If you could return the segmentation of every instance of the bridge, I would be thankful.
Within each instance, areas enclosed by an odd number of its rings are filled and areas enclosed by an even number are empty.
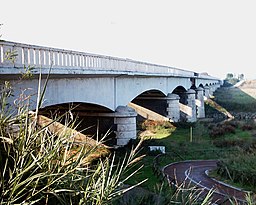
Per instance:
[[[68,110],[73,105],[72,112],[81,117],[87,117],[91,119],[103,119],[112,125],[115,132],[117,145],[124,145],[137,136],[136,125],[137,114],[148,119],[169,120],[174,122],[183,121],[194,122],[199,118],[205,118],[204,99],[210,97],[213,93],[221,84],[220,80],[209,75],[161,65],[102,55],[59,49],[4,41],[0,41],[0,81],[1,85],[6,80],[10,81],[14,89],[14,94],[9,100],[12,105],[14,101],[29,102],[30,109],[34,110],[36,106],[38,89],[39,75],[42,77],[41,90],[50,70],[50,78],[49,78],[43,104],[40,112],[45,113]],[[27,79],[21,79],[21,76],[29,73],[34,75]],[[6,56],[15,54],[14,60],[7,60]]]

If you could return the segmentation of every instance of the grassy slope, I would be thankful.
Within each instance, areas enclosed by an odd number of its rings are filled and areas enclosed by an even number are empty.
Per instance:
[[[160,162],[162,166],[175,161],[191,159],[219,159],[224,156],[232,154],[232,152],[236,152],[236,148],[233,147],[229,148],[222,148],[214,146],[208,134],[207,124],[203,123],[196,123],[193,127],[193,135],[192,142],[190,142],[190,126],[185,126],[177,127],[174,132],[169,132],[164,129],[158,129],[158,133],[150,139],[145,140],[144,147],[144,153],[148,145],[164,145],[168,154],[167,156],[162,158]],[[227,90],[223,90],[221,89],[216,92],[216,100],[220,104],[226,106],[225,108],[229,111],[238,111],[236,112],[244,111],[248,112],[251,111],[253,112],[256,107],[255,99],[245,93],[237,88],[230,88],[227,95]],[[132,183],[148,177],[148,181],[143,185],[143,187],[152,191],[155,189],[156,185],[161,183],[161,180],[154,175],[152,167],[154,156],[147,155],[143,160],[144,167],[141,172],[129,182]],[[241,130],[237,129],[235,134],[228,134],[222,137],[222,139],[251,139],[252,135],[251,132]],[[181,155],[182,159],[179,157]]]
[[[229,111],[234,112],[256,112],[256,92],[252,92],[252,88],[247,86],[247,84],[246,84],[236,88],[233,87],[229,88],[224,88],[220,89],[215,93],[216,99],[215,99],[217,103],[218,103]],[[252,86],[255,86],[254,91],[256,87],[256,82],[254,82]]]

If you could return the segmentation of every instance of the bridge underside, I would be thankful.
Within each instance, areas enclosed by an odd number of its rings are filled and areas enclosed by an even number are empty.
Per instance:
[[[111,133],[109,139],[116,142],[116,144],[121,146],[127,144],[130,139],[135,139],[137,134],[136,131],[136,118],[137,114],[134,109],[127,106],[135,107],[138,114],[142,110],[147,114],[142,116],[145,119],[155,119],[168,120],[176,122],[183,121],[194,122],[198,118],[204,118],[204,97],[210,97],[220,84],[205,84],[206,82],[199,79],[192,81],[186,78],[175,78],[160,76],[135,76],[121,75],[101,76],[103,75],[69,77],[65,75],[60,78],[54,76],[49,79],[44,97],[44,101],[40,112],[50,117],[56,114],[59,116],[66,112],[73,113],[65,115],[77,119],[77,125],[79,130],[84,130],[84,134],[93,135],[97,133],[99,138],[103,137],[110,129]],[[5,76],[6,79],[11,81],[14,89],[14,96],[9,99],[10,104],[18,100],[25,104],[29,98],[30,109],[35,110],[37,102],[38,87],[39,83],[38,79],[34,78],[22,81]],[[46,81],[44,77],[41,83],[41,90],[43,90],[43,86]],[[140,114],[137,119],[143,119]],[[157,117],[162,115],[162,119]]]

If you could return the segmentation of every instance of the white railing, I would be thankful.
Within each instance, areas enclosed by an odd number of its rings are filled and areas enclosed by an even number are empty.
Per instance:
[[[147,73],[166,74],[175,76],[194,77],[194,72],[170,67],[126,59],[107,56],[74,51],[53,48],[30,45],[24,44],[5,41],[0,41],[0,67],[12,68],[19,68],[30,65],[36,68],[48,68],[46,67],[69,69],[75,68],[88,69],[102,70],[125,71]],[[10,52],[14,50],[17,55],[14,62],[8,61],[5,57],[6,53]]]

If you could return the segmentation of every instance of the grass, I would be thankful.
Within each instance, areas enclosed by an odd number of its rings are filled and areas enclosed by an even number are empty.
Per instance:
[[[234,130],[231,129],[231,133],[226,133],[225,126],[224,127],[224,133],[214,140],[208,135],[211,130],[208,122],[198,122],[194,124],[178,124],[175,129],[168,130],[168,128],[159,126],[153,135],[149,137],[144,137],[145,141],[143,144],[145,148],[150,145],[161,145],[166,147],[166,151],[168,154],[159,158],[160,168],[172,162],[186,160],[209,159],[228,159],[237,154],[242,154],[244,147],[251,143],[254,134],[255,126],[250,122],[240,122],[234,126]],[[230,111],[234,111],[238,112],[242,111],[247,112],[254,112],[256,107],[256,99],[236,88],[229,90],[217,90],[215,101],[217,101],[221,110],[226,112]],[[148,155],[143,160],[144,165],[143,172],[141,172],[140,176],[134,176],[139,179],[144,177],[149,179],[143,185],[143,187],[152,191],[155,189],[153,185],[162,184],[161,178],[157,178],[153,176],[152,166],[153,156],[148,156],[151,154],[145,151]],[[243,128],[249,125],[252,129],[251,131]],[[232,184],[242,187],[241,183],[233,183]],[[248,186],[250,190],[254,190],[253,187]],[[191,139],[191,126],[192,128],[192,142]],[[218,142],[220,146],[216,146],[216,142]],[[227,180],[219,176],[221,180]],[[222,145],[226,143],[231,146]],[[221,108],[222,105],[226,108]],[[240,166],[244,166],[241,163]]]
[[[144,188],[149,190],[153,192],[156,186],[162,183],[162,179],[154,175],[153,166],[154,157],[159,153],[150,153],[147,149],[148,146],[153,145],[165,146],[167,154],[159,159],[160,167],[162,167],[170,163],[177,161],[187,160],[210,159],[221,159],[232,155],[235,153],[241,152],[240,148],[236,146],[224,147],[219,146],[215,146],[214,141],[209,135],[208,127],[208,123],[202,122],[198,122],[194,124],[188,124],[180,126],[177,125],[176,129],[171,130],[167,128],[158,129],[162,133],[166,134],[156,134],[152,136],[148,137],[144,137],[143,148],[141,152],[146,155],[141,162],[144,166],[141,171],[138,175],[134,176],[133,180],[127,182],[131,184],[135,182],[139,181],[144,178],[149,179],[141,186]],[[235,133],[229,133],[224,135],[220,137],[219,141],[224,140],[244,140],[244,142],[249,143],[252,138],[251,132],[247,130],[243,131],[241,128],[237,128]],[[191,143],[191,126],[193,134],[192,141]],[[169,135],[167,134],[169,131]]]
[[[233,112],[256,112],[256,100],[255,98],[256,96],[252,97],[252,96],[246,93],[246,90],[242,90],[238,88],[226,88],[224,89],[220,89],[215,92],[215,97],[216,95],[215,101],[228,110],[228,111]]]
[[[209,176],[215,179],[223,182],[230,185],[238,188],[243,190],[250,191],[254,191],[255,193],[255,190],[256,192],[255,187],[247,185],[242,185],[244,184],[234,182],[234,181],[220,176],[217,172],[217,170],[216,170],[209,172]]]
[[[0,130],[1,134],[0,141],[0,164],[3,165],[0,169],[0,204],[7,204],[101,204],[112,204],[118,197],[134,187],[125,188],[122,184],[127,183],[136,186],[141,184],[146,177],[148,180],[140,186],[153,192],[157,190],[163,185],[162,178],[156,175],[152,165],[155,159],[157,152],[149,152],[146,146],[153,145],[160,145],[165,146],[168,154],[161,158],[160,163],[160,167],[178,160],[193,159],[213,159],[230,154],[230,150],[221,148],[214,146],[209,136],[203,123],[189,124],[182,124],[181,126],[175,127],[169,123],[148,122],[142,125],[151,131],[153,135],[144,137],[143,148],[139,154],[148,154],[137,164],[136,162],[142,158],[137,155],[137,146],[133,149],[129,150],[130,155],[125,154],[127,150],[123,150],[99,160],[91,164],[84,165],[84,159],[95,153],[100,146],[96,144],[90,147],[89,151],[84,145],[78,146],[70,138],[70,129],[66,126],[62,126],[55,120],[42,125],[39,122],[38,110],[42,101],[46,86],[42,89],[42,96],[39,91],[39,100],[37,110],[35,116],[31,116],[27,107],[19,107],[19,113],[15,116],[9,115],[6,100],[12,93],[10,84],[5,82],[6,87],[0,89],[1,96],[0,101]],[[166,186],[162,191],[167,195],[173,194],[170,199],[179,195],[179,201],[183,204],[195,204],[198,199],[195,195],[195,200],[185,196],[189,196],[191,189],[184,192],[182,188],[175,193]],[[249,138],[247,132],[236,132],[245,139]],[[31,77],[29,67],[22,76],[24,77]],[[57,131],[53,131],[52,126],[63,128],[61,132]],[[240,98],[244,98],[243,96],[235,95],[229,99]],[[18,132],[13,130],[14,125],[18,125]],[[247,98],[244,105],[252,103]],[[224,138],[235,138],[231,135]],[[174,203],[178,202],[175,198]]]
[[[56,121],[39,115],[38,112],[40,106],[39,102],[36,113],[29,112],[29,104],[22,102],[17,114],[10,113],[10,105],[8,105],[7,100],[12,94],[12,85],[6,81],[0,89],[0,178],[0,205],[23,204],[60,204],[64,205],[69,204],[83,204],[98,205],[111,204],[123,194],[143,182],[143,180],[128,188],[123,186],[125,182],[141,169],[140,167],[126,175],[127,171],[141,159],[137,155],[138,146],[130,150],[121,161],[116,160],[115,153],[110,154],[106,147],[99,142],[88,138],[70,127],[75,122],[68,122],[65,126]],[[39,94],[38,99],[43,100],[43,97]]]

